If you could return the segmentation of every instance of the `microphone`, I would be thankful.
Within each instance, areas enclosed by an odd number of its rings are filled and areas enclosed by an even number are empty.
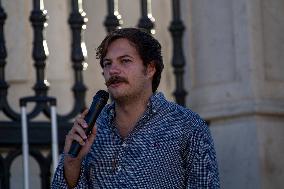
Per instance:
[[[109,96],[108,92],[107,92],[103,90],[99,90],[93,98],[93,100],[89,110],[84,119],[86,122],[88,126],[85,130],[85,133],[88,137],[90,134],[95,124],[97,118],[104,107],[107,103]],[[76,158],[82,146],[77,142],[78,141],[73,140],[69,151],[68,154],[74,158]]]

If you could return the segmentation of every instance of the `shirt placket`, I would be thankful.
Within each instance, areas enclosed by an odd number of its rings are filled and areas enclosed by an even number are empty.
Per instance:
[[[117,148],[117,152],[116,152],[112,162],[113,170],[113,171],[117,178],[120,183],[125,183],[127,178],[126,178],[122,175],[126,175],[123,173],[130,173],[130,170],[127,169],[125,160],[126,161],[127,161],[126,156],[127,150],[129,146],[131,143],[131,141],[136,134],[141,128],[145,122],[149,119],[151,110],[150,105],[150,103],[149,103],[145,112],[141,118],[139,120],[131,133],[124,139],[123,140],[119,134],[118,129],[116,128],[112,119],[111,127],[112,127],[113,140],[114,144]]]

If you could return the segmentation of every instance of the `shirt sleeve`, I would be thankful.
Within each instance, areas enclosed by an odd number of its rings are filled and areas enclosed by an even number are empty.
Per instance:
[[[220,187],[218,169],[215,151],[213,141],[208,127],[204,122],[201,127],[197,129],[194,135],[190,138],[189,142],[187,158],[187,170],[189,174],[187,182],[187,188],[189,189],[198,188],[219,189]]]
[[[60,158],[60,160],[55,172],[54,175],[51,186],[51,189],[69,189],[69,188],[65,179],[64,174],[64,154],[62,154]],[[85,159],[82,163],[80,173],[79,179],[77,184],[75,188],[72,189],[86,189],[88,188],[86,176],[85,171]]]

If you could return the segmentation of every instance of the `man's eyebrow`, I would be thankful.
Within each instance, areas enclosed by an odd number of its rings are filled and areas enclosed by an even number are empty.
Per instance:
[[[103,58],[103,62],[106,61],[111,61],[111,59],[107,58]]]
[[[133,58],[133,57],[127,54],[123,55],[120,56],[116,58],[118,59],[127,58]],[[111,59],[109,58],[103,58],[103,61],[111,61]]]
[[[124,58],[134,58],[131,56],[126,54],[118,57],[119,59]]]

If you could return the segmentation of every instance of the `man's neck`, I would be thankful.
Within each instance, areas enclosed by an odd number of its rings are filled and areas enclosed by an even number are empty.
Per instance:
[[[134,128],[136,124],[145,111],[147,107],[148,102],[152,94],[153,93],[148,94],[135,99],[129,100],[126,102],[116,102],[115,109],[116,115],[116,119],[115,117],[116,124],[121,136],[124,138],[128,136],[129,134]]]

